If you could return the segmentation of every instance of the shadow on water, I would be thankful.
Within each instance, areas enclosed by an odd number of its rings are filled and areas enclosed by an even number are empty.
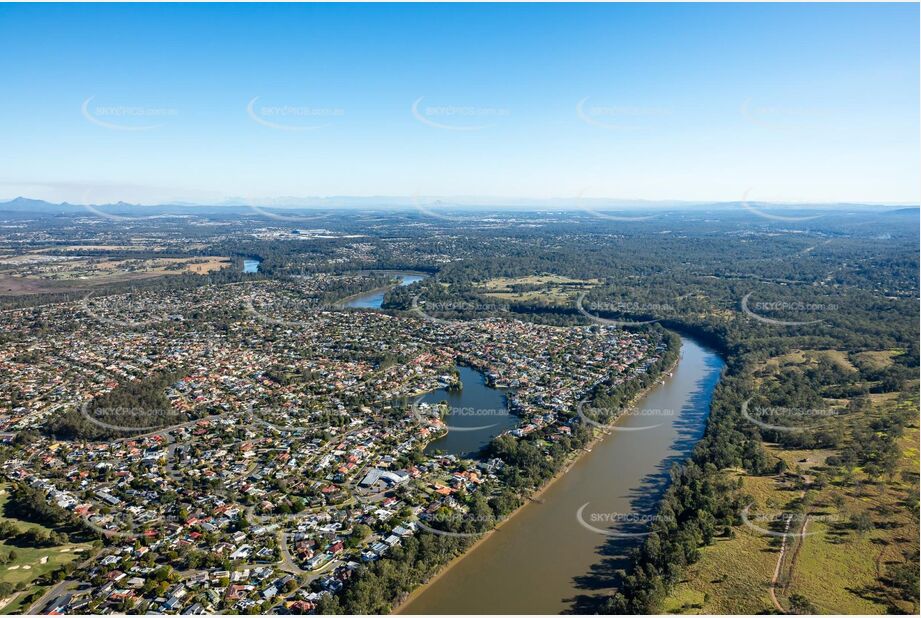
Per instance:
[[[694,394],[682,407],[673,424],[677,434],[670,447],[671,454],[657,465],[655,471],[648,474],[628,494],[631,514],[637,515],[640,521],[614,524],[608,529],[621,534],[641,534],[648,530],[648,523],[657,512],[660,501],[671,481],[671,470],[688,459],[697,443],[704,434],[713,391],[720,377],[724,364],[721,358],[714,354],[706,360],[704,375],[694,384]],[[588,573],[573,578],[574,587],[588,592],[564,600],[572,606],[568,613],[579,614],[598,613],[610,593],[620,585],[622,574],[630,567],[630,552],[643,542],[645,536],[615,537],[611,536],[596,551],[602,558],[592,566]]]

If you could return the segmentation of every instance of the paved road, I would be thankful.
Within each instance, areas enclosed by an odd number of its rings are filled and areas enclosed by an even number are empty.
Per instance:
[[[70,587],[81,583],[77,580],[65,579],[49,589],[41,597],[31,604],[27,610],[22,613],[31,615],[40,614],[39,610],[43,608],[54,599],[64,593]],[[93,553],[76,567],[77,571],[88,567],[96,558],[99,552]]]
[[[284,530],[281,530],[278,535],[278,540],[281,557],[281,563],[278,568],[289,572],[296,575],[303,575],[307,573],[297,565],[289,551],[287,539],[287,535]]]

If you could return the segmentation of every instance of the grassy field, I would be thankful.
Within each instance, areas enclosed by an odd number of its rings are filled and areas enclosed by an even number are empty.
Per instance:
[[[601,283],[598,279],[574,279],[552,274],[542,274],[515,278],[497,278],[489,280],[480,285],[478,290],[486,296],[509,301],[538,301],[542,300],[550,304],[570,304],[574,302],[579,293]]]
[[[892,365],[894,357],[902,352],[898,350],[888,350],[884,351],[873,351],[861,352],[854,355],[857,361],[862,362],[875,369],[882,369]]]
[[[92,548],[90,543],[68,544],[44,548],[22,547],[5,540],[0,543],[0,558],[6,558],[11,552],[15,552],[15,557],[0,564],[0,582],[7,582],[14,585],[19,584],[23,586],[24,590],[7,601],[8,606],[0,608],[1,613],[12,613],[25,598],[37,591],[30,584],[43,575],[50,573],[59,567],[78,558],[82,558]],[[0,521],[11,521],[20,532],[32,529],[51,530],[39,524],[5,516],[6,504],[9,498],[8,486],[0,483]]]
[[[97,286],[129,281],[155,278],[186,273],[204,274],[230,266],[230,258],[219,256],[204,256],[173,258],[129,259],[117,259],[77,257],[73,259],[65,259],[58,256],[40,256],[20,255],[0,260],[0,266],[5,267],[0,274],[0,296],[8,296],[92,289]]]
[[[741,480],[739,491],[751,505],[748,519],[753,525],[736,525],[730,538],[723,537],[701,551],[701,559],[688,569],[686,579],[677,585],[663,604],[667,613],[778,613],[769,593],[781,552],[781,536],[766,534],[762,530],[783,532],[784,517],[793,516],[775,588],[776,597],[784,611],[790,611],[793,594],[805,598],[818,613],[870,614],[897,613],[918,613],[917,599],[905,601],[889,579],[893,569],[918,554],[918,395],[901,401],[897,393],[871,394],[869,410],[834,418],[845,428],[845,445],[856,427],[867,427],[871,421],[895,414],[899,409],[909,412],[911,420],[898,443],[899,459],[895,472],[884,477],[872,476],[859,467],[850,470],[825,464],[828,458],[838,453],[838,449],[797,450],[770,443],[765,446],[770,455],[785,462],[785,473],[756,477],[739,470],[726,470],[722,473]],[[847,369],[847,358],[822,351],[798,351],[768,360],[757,370],[761,381],[786,368],[809,365],[821,355]],[[883,352],[867,357],[881,363],[892,359],[892,352]],[[858,517],[869,517],[869,530],[854,523]],[[805,536],[798,535],[805,520]]]
[[[849,359],[847,353],[837,350],[825,349],[827,350],[796,350],[786,354],[772,358],[764,363],[763,368],[771,370],[787,367],[800,367],[804,365],[814,366],[818,363],[819,359],[825,359],[837,365],[846,371],[856,371],[856,369]],[[861,354],[879,354],[875,352]]]

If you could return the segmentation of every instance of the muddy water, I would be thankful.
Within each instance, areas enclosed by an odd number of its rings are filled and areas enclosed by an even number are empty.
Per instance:
[[[690,339],[683,338],[680,361],[672,377],[664,377],[664,384],[656,385],[636,406],[634,414],[620,418],[615,430],[583,457],[541,496],[540,502],[532,502],[401,609],[401,613],[416,614],[557,613],[582,610],[592,607],[584,602],[611,590],[613,569],[625,567],[625,553],[639,543],[668,480],[670,466],[685,459],[703,433],[713,391],[724,364],[718,355]]]

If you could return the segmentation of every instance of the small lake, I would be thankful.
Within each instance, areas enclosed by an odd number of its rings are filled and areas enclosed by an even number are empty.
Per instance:
[[[348,308],[371,309],[381,309],[385,294],[391,288],[382,288],[354,297],[344,306]],[[399,280],[398,286],[404,286],[409,285],[425,278],[423,275],[412,274],[408,273],[394,273]]]
[[[243,259],[243,273],[257,273],[259,270],[259,266],[262,261],[255,259]]]
[[[449,412],[443,419],[449,429],[446,435],[428,444],[425,451],[428,455],[438,451],[459,456],[472,456],[485,446],[496,436],[507,430],[517,427],[519,419],[507,411],[505,391],[487,386],[485,376],[481,373],[469,367],[457,366],[463,388],[459,390],[438,389],[423,396],[420,402],[432,405],[445,401],[449,407]]]

